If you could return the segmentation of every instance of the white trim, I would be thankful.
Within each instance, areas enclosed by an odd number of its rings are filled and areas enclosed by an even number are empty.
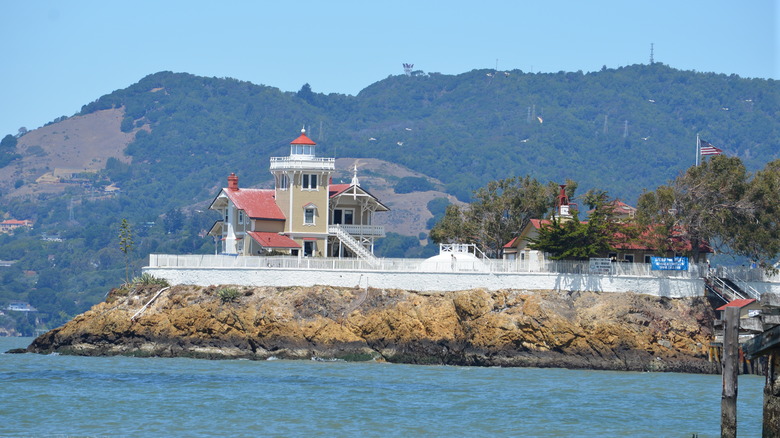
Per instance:
[[[304,212],[303,213],[303,226],[316,226],[316,220],[317,208],[315,204],[309,203],[303,207]],[[308,211],[311,211],[311,222],[307,222],[307,217]]]

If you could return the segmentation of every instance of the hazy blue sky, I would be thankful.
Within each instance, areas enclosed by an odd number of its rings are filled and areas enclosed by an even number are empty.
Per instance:
[[[402,63],[407,62],[424,71],[457,74],[480,68],[513,69],[537,72],[588,71],[649,62],[650,46],[654,42],[655,60],[679,69],[732,74],[748,77],[780,79],[779,13],[777,0],[728,1],[668,0],[640,1],[636,0],[434,1],[258,1],[40,1],[0,0],[0,137],[24,127],[32,130],[62,115],[72,116],[81,106],[115,90],[129,86],[149,74],[165,70],[206,76],[229,77],[296,92],[306,82],[315,92],[357,94],[361,89],[390,75],[403,74]]]

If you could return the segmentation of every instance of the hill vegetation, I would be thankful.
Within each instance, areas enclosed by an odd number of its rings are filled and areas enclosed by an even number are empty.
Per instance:
[[[131,264],[136,275],[150,252],[213,252],[213,242],[197,235],[216,219],[205,207],[230,171],[239,175],[243,186],[269,186],[268,157],[286,155],[289,142],[303,125],[318,144],[320,155],[378,159],[404,166],[417,174],[395,178],[397,193],[440,189],[464,202],[472,201],[473,192],[491,181],[528,175],[541,182],[575,180],[582,193],[599,188],[631,204],[642,194],[668,182],[694,163],[696,134],[742,161],[751,172],[780,157],[779,95],[775,81],[677,70],[663,64],[637,65],[594,72],[527,73],[520,71],[475,70],[457,75],[417,72],[409,76],[389,76],[353,96],[317,93],[305,83],[297,94],[230,78],[206,78],[184,73],[159,72],[83,106],[77,116],[87,118],[110,110],[119,114],[124,139],[134,136],[121,157],[111,156],[73,179],[74,183],[56,192],[31,189],[42,175],[53,171],[45,161],[29,161],[58,153],[57,144],[25,144],[25,136],[6,135],[0,144],[2,215],[35,221],[34,229],[0,236],[0,260],[16,261],[0,271],[0,307],[13,300],[27,301],[39,308],[46,324],[58,324],[103,298],[106,291],[124,278],[125,261],[118,244],[119,224],[126,218],[135,233]],[[427,255],[419,245],[427,235],[393,235],[376,249],[381,256]],[[67,128],[76,117],[64,117],[47,127],[78,153],[75,128]],[[23,327],[26,334],[36,322],[12,314],[0,316],[0,325]],[[442,217],[448,202],[443,196],[426,203],[431,216]],[[108,185],[122,188],[120,195],[102,195]],[[436,222],[428,220],[424,232]]]

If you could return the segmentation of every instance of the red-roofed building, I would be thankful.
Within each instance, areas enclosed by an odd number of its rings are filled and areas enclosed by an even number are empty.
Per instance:
[[[8,233],[12,231],[17,228],[24,227],[30,228],[33,226],[33,222],[29,220],[25,220],[7,219],[0,222],[0,233]]]
[[[215,223],[208,234],[220,239],[220,251],[225,254],[252,255],[266,255],[272,253],[312,256],[350,257],[355,255],[371,259],[375,239],[385,235],[383,226],[372,225],[374,212],[390,210],[360,186],[355,167],[351,184],[331,184],[331,177],[335,169],[335,158],[317,158],[315,152],[316,144],[302,131],[301,135],[290,143],[290,155],[286,157],[271,157],[270,168],[276,187],[268,190],[240,188],[237,176],[232,173],[228,178],[228,186],[223,188],[211,204],[210,209],[221,212],[222,219]]]
[[[650,263],[652,256],[677,257],[682,256],[682,252],[689,252],[692,245],[678,237],[672,244],[679,252],[672,251],[666,254],[659,254],[658,249],[654,248],[648,233],[635,240],[628,240],[620,233],[616,233],[614,240],[616,242],[614,251],[607,254],[603,254],[598,257],[609,258],[615,261],[634,263]],[[539,231],[543,226],[551,224],[551,220],[541,219],[531,219],[528,225],[523,229],[519,235],[503,246],[503,258],[509,260],[529,260],[533,262],[542,262],[545,258],[545,254],[530,248],[530,241],[539,236]],[[628,219],[633,217],[636,209],[619,201],[611,203],[619,219]],[[699,250],[705,256],[713,251],[707,244],[703,244]],[[559,206],[557,216],[564,220],[572,218],[564,214]]]
[[[723,314],[727,307],[739,307],[740,318],[746,318],[750,316],[751,311],[757,311],[761,309],[760,303],[755,299],[736,299],[716,309],[716,311],[721,312],[720,317],[723,320]]]

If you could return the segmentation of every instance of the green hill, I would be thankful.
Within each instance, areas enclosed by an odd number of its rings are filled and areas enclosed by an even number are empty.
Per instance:
[[[694,163],[696,133],[728,154],[740,157],[751,171],[780,156],[780,92],[775,81],[677,70],[662,64],[636,65],[591,73],[563,72],[549,74],[476,70],[454,76],[418,71],[409,76],[390,76],[362,90],[357,96],[317,93],[305,84],[297,94],[229,78],[206,78],[183,73],[159,72],[85,105],[75,117],[61,119],[17,139],[7,135],[0,146],[0,212],[11,218],[35,220],[34,229],[0,236],[0,260],[17,261],[10,267],[0,267],[0,307],[12,300],[30,301],[48,315],[49,324],[60,322],[87,308],[124,277],[123,258],[116,241],[120,219],[128,218],[135,231],[134,268],[142,266],[149,252],[212,252],[214,243],[197,235],[216,219],[204,208],[231,171],[240,175],[242,186],[269,186],[268,157],[285,155],[302,125],[319,145],[319,155],[386,160],[415,171],[416,175],[384,175],[388,181],[400,183],[399,192],[438,188],[467,202],[473,190],[495,179],[528,174],[542,181],[577,180],[579,194],[596,187],[633,204],[643,189],[653,190]],[[85,158],[82,168],[90,170],[58,186],[35,183],[48,173],[56,173],[56,155],[83,154],[99,150],[105,155]],[[425,255],[416,245],[419,236],[395,236],[377,250],[381,256]],[[31,322],[0,315],[0,325],[30,328]],[[123,156],[89,140],[93,137],[112,139],[112,150],[121,151],[129,140]],[[111,183],[121,188],[121,195],[103,196],[102,189]],[[86,133],[80,120],[97,120],[108,120]],[[428,210],[439,215],[444,207],[437,202]],[[63,240],[41,240],[43,234]]]
[[[136,170],[170,178],[178,188],[170,203],[200,200],[228,169],[236,171],[255,183],[270,178],[264,164],[271,155],[284,153],[291,136],[305,124],[326,155],[379,158],[405,166],[443,181],[450,192],[467,201],[472,190],[493,179],[529,174],[543,180],[577,179],[583,188],[598,187],[632,202],[644,188],[653,189],[694,163],[696,133],[730,154],[742,158],[751,169],[779,157],[780,121],[777,113],[779,92],[774,81],[679,71],[660,64],[635,66],[592,73],[527,74],[519,71],[499,72],[476,70],[456,76],[417,72],[411,76],[391,76],[364,89],[356,96],[316,94],[306,85],[297,93],[283,93],[276,89],[230,79],[207,78],[164,72],[149,76],[129,88],[112,93],[83,108],[82,114],[109,107],[126,107],[124,128],[149,124],[152,133],[140,136],[127,150],[136,163],[148,161],[153,165]],[[151,189],[157,183],[148,178],[133,179],[133,187]]]

